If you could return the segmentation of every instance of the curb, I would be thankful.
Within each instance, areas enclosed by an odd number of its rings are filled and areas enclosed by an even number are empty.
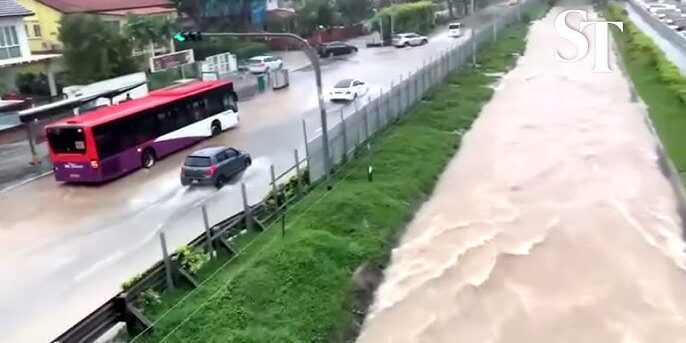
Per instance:
[[[39,174],[23,180],[16,183],[11,184],[3,188],[0,188],[0,194],[13,190],[29,183],[35,181],[39,179],[47,176],[53,174],[53,169],[49,170]]]

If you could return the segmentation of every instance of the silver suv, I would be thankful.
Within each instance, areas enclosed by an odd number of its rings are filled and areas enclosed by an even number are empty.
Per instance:
[[[182,167],[180,177],[182,185],[213,185],[219,189],[222,187],[232,178],[246,170],[251,164],[251,158],[249,154],[233,148],[221,147],[209,147],[194,152],[187,157]]]

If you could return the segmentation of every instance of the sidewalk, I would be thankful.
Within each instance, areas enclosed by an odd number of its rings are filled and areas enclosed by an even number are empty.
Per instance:
[[[41,163],[37,165],[30,164],[31,160],[30,148],[27,141],[0,145],[0,175],[0,194],[4,191],[48,174],[52,172],[52,166],[47,156],[47,146],[45,143],[37,145],[38,156],[41,156]]]

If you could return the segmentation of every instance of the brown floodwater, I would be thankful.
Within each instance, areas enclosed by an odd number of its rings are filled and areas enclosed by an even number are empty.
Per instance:
[[[684,246],[674,193],[659,168],[655,140],[646,124],[640,104],[630,101],[628,84],[611,55],[611,73],[593,73],[593,34],[587,34],[592,44],[588,57],[577,63],[557,62],[555,48],[566,56],[574,55],[574,46],[554,33],[554,16],[563,9],[556,7],[543,19],[532,24],[526,51],[515,68],[502,79],[494,96],[464,138],[461,149],[444,172],[431,199],[424,204],[398,244],[357,342],[361,343],[408,342],[525,343],[567,342],[572,343],[686,343],[686,274],[684,270]]]

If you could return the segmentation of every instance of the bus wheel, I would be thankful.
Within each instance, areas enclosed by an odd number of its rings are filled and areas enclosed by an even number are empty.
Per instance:
[[[211,132],[212,136],[216,136],[220,134],[222,130],[221,125],[218,121],[214,121],[211,126]]]
[[[153,150],[149,148],[148,148],[143,151],[141,158],[142,166],[147,169],[153,167],[156,161],[156,158]]]

